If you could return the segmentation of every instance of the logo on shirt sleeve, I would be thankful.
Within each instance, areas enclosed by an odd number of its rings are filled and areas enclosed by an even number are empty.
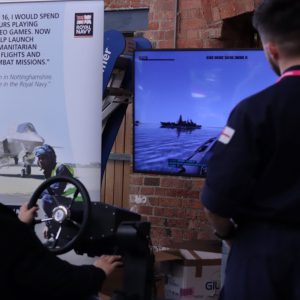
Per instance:
[[[218,141],[224,144],[228,144],[232,138],[235,132],[236,131],[232,128],[228,126],[226,126],[222,131],[218,139]]]

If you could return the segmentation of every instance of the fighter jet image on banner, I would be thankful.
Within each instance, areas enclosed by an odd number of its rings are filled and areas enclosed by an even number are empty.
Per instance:
[[[31,166],[35,160],[34,151],[36,147],[44,144],[44,139],[37,132],[33,124],[29,122],[25,122],[18,125],[14,129],[10,131],[6,138],[0,142],[0,167],[9,165],[11,163],[10,160],[13,159],[16,166],[21,162],[23,163],[23,167],[21,170],[21,176],[24,177],[31,174]]]

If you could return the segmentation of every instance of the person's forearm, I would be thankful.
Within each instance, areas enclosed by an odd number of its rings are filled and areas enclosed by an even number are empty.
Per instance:
[[[210,223],[218,235],[223,236],[225,237],[231,233],[235,226],[231,219],[222,217],[212,212],[205,208],[204,207],[205,212]]]

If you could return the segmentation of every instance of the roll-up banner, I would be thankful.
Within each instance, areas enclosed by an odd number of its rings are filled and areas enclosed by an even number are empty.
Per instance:
[[[8,204],[18,204],[28,201],[33,192],[45,180],[44,171],[37,163],[36,148],[44,144],[49,145],[54,149],[58,166],[62,163],[75,172],[75,176],[85,185],[93,201],[100,201],[101,128],[102,82],[102,69],[104,4],[102,0],[66,1],[26,1],[0,1],[0,145],[0,202]]]

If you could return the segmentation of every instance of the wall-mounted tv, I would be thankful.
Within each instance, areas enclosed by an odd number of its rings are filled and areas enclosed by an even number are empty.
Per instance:
[[[133,172],[205,177],[207,170],[207,161],[210,154],[210,150],[225,124],[232,108],[241,100],[275,83],[277,77],[270,67],[263,50],[235,50],[197,49],[189,50],[185,49],[159,50],[136,50],[134,57],[134,113]]]

